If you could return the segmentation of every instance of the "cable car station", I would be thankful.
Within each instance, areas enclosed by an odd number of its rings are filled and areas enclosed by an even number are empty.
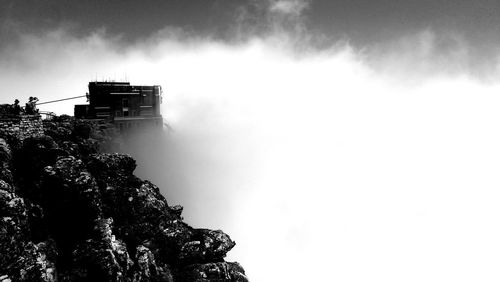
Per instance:
[[[163,127],[163,119],[160,110],[160,105],[162,101],[162,91],[161,86],[157,85],[151,86],[138,86],[132,85],[128,82],[90,82],[88,86],[89,90],[87,97],[89,104],[79,105],[75,105],[74,112],[75,118],[86,119],[106,119],[112,121],[121,131],[132,128],[159,127]]]

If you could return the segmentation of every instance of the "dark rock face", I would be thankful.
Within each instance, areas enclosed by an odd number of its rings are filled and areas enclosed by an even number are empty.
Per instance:
[[[242,267],[236,263],[224,262],[224,256],[236,245],[228,235],[219,230],[194,229],[182,221],[182,206],[169,206],[158,187],[133,175],[137,163],[129,155],[103,152],[117,139],[111,126],[66,118],[44,124],[45,134],[31,137],[21,140],[12,135],[0,137],[0,281],[128,281],[133,282],[160,281],[179,282],[200,281],[248,281]]]

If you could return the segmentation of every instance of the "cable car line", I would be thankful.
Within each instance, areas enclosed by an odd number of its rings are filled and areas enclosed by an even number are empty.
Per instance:
[[[75,99],[79,98],[86,97],[86,95],[80,95],[82,96],[77,96],[73,97],[60,99],[51,101],[44,102],[38,103],[36,103],[37,107],[39,105],[52,103],[68,100]]]

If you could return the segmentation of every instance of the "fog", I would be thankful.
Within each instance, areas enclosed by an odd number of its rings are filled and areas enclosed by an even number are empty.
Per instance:
[[[131,46],[120,46],[120,39],[111,37],[103,29],[79,39],[61,28],[44,34],[22,36],[0,54],[1,99],[7,104],[16,98],[38,96],[41,102],[85,94],[88,81],[105,79],[128,80],[133,84],[161,84],[164,90],[162,112],[170,128],[160,135],[148,134],[133,137],[129,150],[138,161],[137,174],[156,183],[171,204],[183,204],[185,221],[194,226],[225,230],[237,243],[227,259],[238,261],[244,266],[251,281],[498,281],[500,258],[500,191],[500,182],[499,83],[478,76],[468,63],[466,42],[443,53],[438,44],[439,35],[428,29],[410,36],[382,52],[354,49],[345,42],[338,42],[328,47],[316,48],[311,41],[276,33],[230,43],[188,35],[167,29],[149,39]],[[77,100],[39,106],[41,110],[72,114],[72,104],[86,102]],[[274,9],[290,9],[280,3]]]

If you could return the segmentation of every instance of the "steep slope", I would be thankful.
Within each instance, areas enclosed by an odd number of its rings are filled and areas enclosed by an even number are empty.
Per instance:
[[[196,229],[183,222],[181,206],[170,206],[154,184],[140,179],[133,174],[137,162],[128,155],[108,152],[120,138],[110,124],[77,120],[66,117],[43,123],[44,132],[25,136],[14,131],[0,130],[0,281],[221,281],[248,281],[242,268],[238,263],[224,262],[224,256],[236,245],[229,236],[219,230]]]

